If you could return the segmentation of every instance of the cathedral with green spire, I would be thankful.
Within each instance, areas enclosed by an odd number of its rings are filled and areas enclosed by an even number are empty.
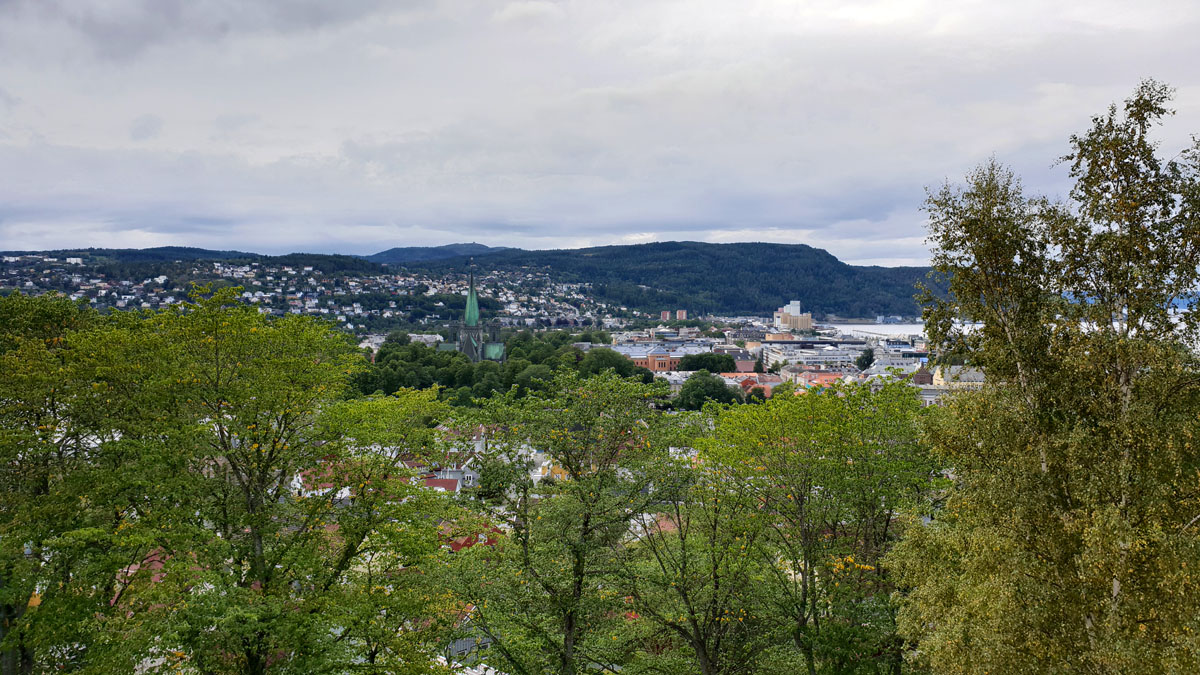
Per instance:
[[[441,349],[453,349],[466,355],[473,362],[484,360],[503,361],[505,357],[505,344],[499,341],[500,324],[495,321],[484,323],[481,319],[477,292],[475,286],[474,271],[473,267],[470,274],[469,289],[462,321],[451,325],[452,342],[443,343]]]

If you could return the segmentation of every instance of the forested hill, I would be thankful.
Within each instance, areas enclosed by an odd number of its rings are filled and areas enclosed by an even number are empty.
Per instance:
[[[216,250],[188,247],[168,246],[142,249],[85,248],[38,251],[2,251],[2,255],[40,255],[56,257],[61,260],[71,257],[80,257],[83,266],[117,279],[126,279],[164,274],[174,277],[180,274],[182,269],[196,262],[218,261],[234,264],[254,263],[300,267],[312,266],[325,273],[341,275],[378,274],[387,268],[358,256],[314,253],[292,253],[274,256],[235,250]]]
[[[368,260],[379,263],[399,264],[447,259],[465,256],[478,256],[512,249],[505,247],[491,247],[476,243],[461,243],[430,247],[400,247],[390,249],[364,257]]]
[[[909,316],[918,314],[913,285],[924,277],[928,268],[847,266],[826,251],[805,245],[758,243],[713,244],[694,242],[667,242],[567,250],[510,250],[474,257],[482,270],[510,270],[524,266],[546,268],[564,281],[591,282],[597,299],[647,311],[681,307],[693,312],[760,313],[771,311],[794,299],[820,318],[830,314],[845,317],[872,317],[880,314]],[[466,268],[466,256],[446,260],[407,264],[409,268],[437,271]]]
[[[214,250],[192,247],[170,246],[138,249],[94,248],[61,249],[41,251],[1,251],[5,255],[44,255],[62,258],[71,257],[82,257],[86,264],[115,263],[158,263],[178,261],[213,260],[254,259],[262,258],[261,254],[232,250]]]

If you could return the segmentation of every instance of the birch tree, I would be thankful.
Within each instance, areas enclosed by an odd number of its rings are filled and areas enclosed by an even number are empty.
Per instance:
[[[955,353],[985,371],[989,384],[980,392],[955,396],[927,427],[934,451],[955,473],[953,488],[931,524],[913,526],[892,560],[910,590],[900,619],[903,632],[919,645],[914,655],[937,672],[1184,672],[1200,668],[1200,586],[1197,582],[1200,454],[1195,445],[1200,382],[1194,350],[1200,234],[1200,143],[1164,160],[1150,135],[1169,110],[1170,89],[1146,80],[1125,103],[1094,117],[1090,129],[1072,137],[1064,160],[1075,183],[1065,203],[1025,196],[1014,175],[993,161],[970,175],[965,187],[944,187],[928,199],[934,268],[950,290],[942,300],[927,296],[930,337],[943,356]],[[982,322],[982,329],[969,333],[955,321]]]

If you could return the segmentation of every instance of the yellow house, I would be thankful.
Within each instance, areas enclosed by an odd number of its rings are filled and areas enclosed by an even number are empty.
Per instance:
[[[981,370],[964,366],[946,366],[934,370],[932,381],[932,385],[936,387],[957,388],[977,388],[984,385],[984,376]]]

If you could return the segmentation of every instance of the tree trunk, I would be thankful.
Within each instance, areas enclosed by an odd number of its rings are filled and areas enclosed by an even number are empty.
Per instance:
[[[34,660],[32,651],[23,644],[18,647],[20,659],[20,669],[21,675],[33,675],[34,671]]]
[[[807,671],[809,675],[816,675],[815,660],[815,656],[813,648],[806,629],[806,622],[802,619],[800,624],[793,632],[793,639],[796,646],[804,655]]]
[[[693,646],[697,656],[698,664],[700,668],[701,675],[714,675],[717,673],[715,666],[709,657],[703,645],[702,641],[697,641]]]
[[[564,624],[564,645],[561,663],[561,675],[575,675],[576,671],[574,657],[575,637],[576,621],[575,610],[571,609],[567,613]]]
[[[0,652],[0,675],[21,675],[32,674],[34,669],[34,660],[32,651],[20,639],[16,645]],[[4,605],[0,610],[0,641],[8,638],[16,623],[24,613],[23,609],[10,605]],[[0,589],[4,585],[0,583]]]
[[[0,653],[0,675],[17,675],[17,654],[15,649],[9,648]],[[0,607],[0,641],[4,640],[10,631],[13,620],[14,614],[12,606],[7,604]],[[0,581],[0,587],[4,586]]]
[[[265,675],[266,666],[265,657],[256,650],[247,654],[247,675]]]

